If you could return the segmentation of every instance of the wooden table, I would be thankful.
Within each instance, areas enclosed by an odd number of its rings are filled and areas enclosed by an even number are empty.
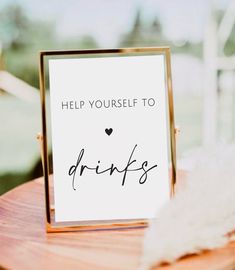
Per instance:
[[[144,229],[119,230],[113,231],[85,232],[58,233],[50,234],[45,233],[44,197],[43,192],[43,183],[42,179],[37,179],[20,186],[0,197],[0,269],[22,269],[26,270],[63,269],[70,269],[89,270],[93,269],[106,270],[129,270],[138,269],[138,265],[141,257],[141,247],[144,233]],[[235,243],[231,243],[227,247],[210,252],[205,253],[199,256],[192,256],[185,258],[170,266],[155,267],[155,269],[164,270],[202,270],[207,269],[214,270],[218,270],[222,269],[231,270],[235,269]]]

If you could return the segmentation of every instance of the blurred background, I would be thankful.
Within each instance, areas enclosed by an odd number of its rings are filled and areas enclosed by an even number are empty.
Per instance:
[[[21,183],[42,175],[39,146],[35,136],[41,129],[41,123],[38,74],[38,54],[40,50],[101,48],[147,46],[170,46],[172,53],[172,66],[176,124],[182,129],[177,141],[177,153],[179,167],[190,167],[190,156],[195,156],[199,149],[208,149],[220,142],[233,143],[235,135],[235,0],[229,0],[170,0],[166,1],[160,0],[95,0],[91,1],[81,0],[69,0],[65,1],[47,0],[36,1],[24,0],[0,0],[0,157],[0,195]]]

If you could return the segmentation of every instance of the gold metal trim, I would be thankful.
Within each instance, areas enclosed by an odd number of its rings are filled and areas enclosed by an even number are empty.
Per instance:
[[[45,57],[61,56],[92,55],[137,55],[141,53],[145,54],[150,53],[163,54],[165,57],[167,95],[168,99],[169,128],[170,144],[170,156],[172,167],[171,166],[170,183],[170,198],[174,195],[176,180],[176,149],[175,136],[177,132],[175,128],[172,84],[170,54],[170,47],[144,47],[140,48],[128,48],[106,49],[78,50],[73,50],[65,51],[61,50],[55,51],[40,51],[39,68],[40,94],[41,98],[42,133],[37,136],[41,145],[41,155],[43,167],[45,187],[46,220],[46,230],[48,233],[57,232],[79,231],[98,230],[103,230],[129,228],[146,227],[149,221],[145,219],[137,220],[105,221],[93,223],[95,222],[80,222],[80,224],[64,224],[57,223],[53,220],[54,214],[54,210],[50,204],[51,196],[50,198],[49,175],[49,162],[48,157],[47,134],[46,109],[46,104],[45,73]]]

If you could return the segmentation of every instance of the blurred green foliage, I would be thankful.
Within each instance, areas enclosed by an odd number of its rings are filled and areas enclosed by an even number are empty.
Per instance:
[[[231,56],[235,54],[235,24],[233,24],[233,27],[230,35],[228,39],[225,44],[224,50],[224,54],[227,56]],[[223,10],[215,10],[214,13],[215,19],[217,23],[217,28],[218,28],[223,18],[225,11]]]
[[[150,22],[144,22],[141,17],[141,10],[137,10],[132,29],[126,34],[121,37],[119,45],[120,47],[151,46],[170,46],[172,53],[182,53],[187,54],[194,55],[198,57],[202,57],[202,43],[193,43],[188,41],[184,41],[176,43],[170,40],[165,37],[161,23],[157,16]]]
[[[98,48],[99,45],[95,39],[89,35],[75,38],[69,38],[63,39],[57,35],[55,30],[56,28],[55,22],[49,21],[43,21],[33,20],[27,17],[20,5],[10,5],[0,10],[0,43],[2,43],[5,67],[8,71],[32,85],[38,88],[38,52],[42,50],[71,49],[81,49]],[[180,52],[192,54],[201,57],[202,55],[202,47],[201,43],[196,44],[186,41],[176,44],[169,40],[167,40],[163,33],[161,23],[157,17],[149,24],[145,23],[141,18],[141,10],[137,10],[132,29],[127,33],[120,37],[118,47],[149,46],[171,46],[173,52],[181,53]]]
[[[88,35],[86,36],[64,40],[60,38],[56,35],[55,26],[54,22],[32,20],[28,18],[21,7],[17,5],[10,5],[0,11],[0,43],[2,43],[5,68],[11,73],[32,85],[38,88],[38,52],[42,50],[70,49],[79,48],[95,48],[99,46],[94,39]]]

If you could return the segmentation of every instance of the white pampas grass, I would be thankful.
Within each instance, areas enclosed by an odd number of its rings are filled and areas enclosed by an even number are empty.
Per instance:
[[[195,167],[192,172],[188,175],[186,187],[176,194],[176,196],[163,207],[155,220],[151,222],[145,236],[141,269],[150,269],[151,266],[156,265],[162,262],[168,262],[170,263],[187,254],[199,253],[203,250],[208,250],[225,245],[230,240],[227,234],[235,229],[235,146],[223,146],[207,155],[202,153],[200,162]]]

